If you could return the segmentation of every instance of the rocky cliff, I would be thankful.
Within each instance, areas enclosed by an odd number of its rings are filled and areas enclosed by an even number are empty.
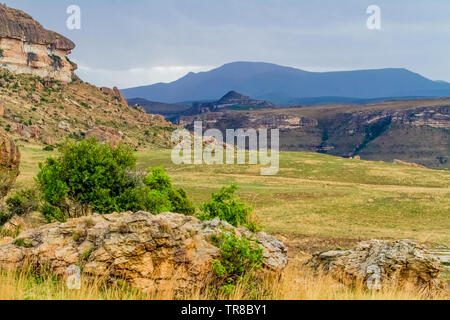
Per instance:
[[[47,30],[38,22],[34,20],[31,16],[19,10],[13,9],[0,4],[0,64],[2,68],[5,68],[17,74],[23,73],[39,76],[43,78],[48,77],[65,82],[71,82],[73,71],[77,68],[76,64],[72,63],[67,57],[76,46],[73,42],[61,35],[55,32]]]
[[[391,162],[396,159],[417,163],[434,168],[450,168],[450,99],[430,99],[428,100],[416,100],[394,101],[363,106],[339,105],[247,111],[232,111],[210,112],[195,116],[183,117],[179,120],[180,124],[192,130],[194,120],[202,120],[206,129],[215,128],[222,130],[243,128],[247,129],[252,128],[257,129],[264,128],[280,130],[280,146],[283,151],[310,151],[345,157],[359,157],[365,160],[378,160]]]

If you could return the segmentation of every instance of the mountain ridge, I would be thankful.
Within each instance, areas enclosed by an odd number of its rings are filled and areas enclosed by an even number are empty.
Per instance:
[[[363,99],[369,99],[391,97],[407,97],[414,96],[433,97],[450,96],[450,84],[443,82],[430,80],[417,73],[404,68],[393,68],[324,72],[312,72],[275,64],[256,62],[232,62],[206,72],[194,73],[189,73],[176,81],[132,88],[122,90],[126,98],[140,98],[167,103],[176,103],[182,101],[217,100],[226,92],[233,90],[237,91],[247,96],[256,97],[262,100],[270,100],[273,104],[292,105],[291,101],[301,98],[307,98],[329,96]]]

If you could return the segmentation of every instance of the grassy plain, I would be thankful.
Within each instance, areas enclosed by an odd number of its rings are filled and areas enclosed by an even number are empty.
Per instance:
[[[138,167],[142,169],[158,166],[164,166],[177,187],[183,187],[197,205],[209,199],[212,192],[218,191],[222,186],[232,183],[238,183],[240,196],[247,202],[254,206],[256,215],[266,230],[271,233],[281,233],[287,236],[305,236],[358,239],[387,238],[401,239],[406,238],[438,245],[450,246],[450,171],[425,169],[381,162],[374,162],[346,159],[313,153],[281,152],[280,157],[280,170],[277,176],[260,176],[260,166],[242,165],[188,165],[176,166],[171,162],[171,150],[151,150],[137,152]],[[53,154],[35,146],[22,146],[21,174],[16,182],[16,188],[23,188],[32,183],[38,169],[38,163]]]
[[[239,195],[254,207],[257,218],[267,232],[277,234],[289,247],[290,262],[282,277],[275,279],[265,279],[251,296],[238,285],[231,297],[221,297],[225,299],[291,299],[295,300],[328,299],[352,300],[367,299],[448,299],[448,293],[439,292],[433,293],[420,291],[412,287],[393,288],[375,292],[367,292],[362,287],[350,288],[344,286],[327,276],[316,275],[301,265],[312,253],[321,250],[353,246],[358,240],[378,238],[397,239],[409,238],[426,243],[430,246],[450,247],[450,172],[417,168],[403,165],[347,159],[312,153],[280,153],[280,173],[275,176],[260,176],[260,166],[241,165],[197,166],[189,165],[177,166],[172,163],[169,150],[137,151],[138,167],[142,169],[158,166],[164,166],[177,187],[183,187],[197,205],[209,199],[211,194],[229,183],[239,183]],[[26,271],[18,272],[0,272],[0,300],[18,299],[41,300],[69,300],[175,299],[192,299],[199,300],[216,298],[200,292],[191,292],[185,297],[175,296],[173,292],[163,292],[156,295],[150,295],[135,290],[120,282],[106,286],[102,280],[91,280],[83,283],[81,290],[68,290],[63,282],[50,275],[37,275]],[[26,145],[21,147],[22,157],[21,172],[14,189],[26,188],[31,185],[38,170],[38,164],[54,153],[43,151],[41,146]]]

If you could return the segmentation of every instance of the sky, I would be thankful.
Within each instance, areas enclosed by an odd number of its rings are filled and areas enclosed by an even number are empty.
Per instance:
[[[8,6],[22,10],[30,14],[46,28],[61,33],[75,42],[77,46],[69,57],[79,65],[77,73],[82,79],[95,85],[124,88],[176,80],[189,72],[201,72],[235,61],[249,61],[268,62],[317,72],[382,68],[406,68],[432,79],[450,81],[450,0],[38,0],[3,0]],[[378,5],[381,11],[381,30],[370,30],[367,26],[367,8],[371,5]],[[81,10],[81,29],[71,30],[65,25],[69,15],[66,11],[69,5],[78,5]]]

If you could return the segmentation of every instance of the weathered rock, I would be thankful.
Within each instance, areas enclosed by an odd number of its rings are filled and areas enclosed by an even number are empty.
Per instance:
[[[70,124],[68,122],[64,121],[60,121],[58,124],[58,128],[67,132],[70,132],[71,130]]]
[[[98,142],[104,143],[104,142],[108,143],[112,146],[115,147],[119,145],[122,139],[122,134],[117,130],[116,129],[104,126],[99,126],[91,129],[86,133],[86,138],[88,138],[95,137]]]
[[[74,70],[76,70],[76,65],[70,62],[66,57],[75,48],[75,44],[71,41],[58,33],[44,29],[41,24],[36,21],[30,16],[22,11],[10,8],[0,4],[0,47],[3,51],[1,59],[2,67],[6,68],[15,73],[24,73],[36,75],[43,78],[48,77],[65,82],[70,82]]]
[[[315,254],[306,264],[311,266],[317,270],[321,270],[348,285],[355,285],[358,283],[364,283],[367,288],[373,290],[378,290],[382,288],[401,285],[405,283],[410,283],[420,287],[435,288],[439,288],[443,286],[442,282],[438,277],[442,267],[439,261],[425,249],[416,243],[408,240],[387,241],[377,240],[362,242],[354,249],[345,251],[341,250],[329,251]]]
[[[124,106],[128,106],[128,102],[127,101],[124,97],[121,91],[116,87],[115,87],[112,89],[111,89],[107,87],[103,87],[99,89],[106,94],[118,100],[120,103],[126,105]]]
[[[15,123],[14,122],[11,126],[11,132],[17,133],[17,134],[26,139],[39,139],[41,135],[41,133],[38,127],[31,125],[33,126],[27,126],[23,124]]]
[[[225,222],[218,220],[202,222],[194,217],[170,213],[155,215],[143,212],[84,217],[70,220],[66,223],[56,223],[23,233],[20,237],[29,248],[20,247],[11,242],[0,247],[0,269],[14,269],[23,267],[25,263],[36,266],[43,265],[50,266],[56,274],[63,277],[72,265],[82,265],[83,274],[111,278],[121,278],[138,288],[148,291],[161,290],[190,290],[204,286],[211,275],[211,260],[219,257],[220,251],[211,241],[211,237],[223,232],[248,233],[245,229],[237,229]],[[264,251],[264,266],[270,270],[281,271],[287,264],[287,248],[273,237],[261,233],[256,236]]]
[[[12,185],[17,177],[19,173],[20,154],[19,150],[12,140],[7,136],[1,133],[0,134],[0,200],[4,197],[9,190]]]
[[[22,217],[15,215],[7,222],[2,226],[2,231],[7,233],[13,235],[17,233],[26,231],[27,229],[26,223]]]

